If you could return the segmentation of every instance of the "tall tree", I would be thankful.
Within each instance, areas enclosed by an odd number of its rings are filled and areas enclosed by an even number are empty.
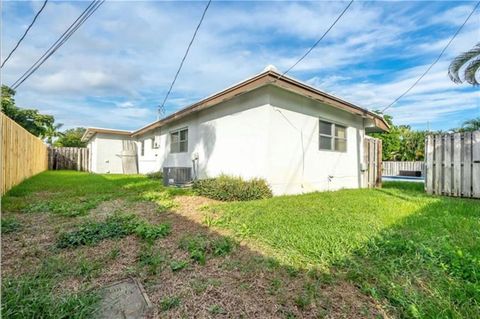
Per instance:
[[[58,130],[64,125],[60,123],[56,124],[54,124],[47,126],[45,131],[41,137],[41,138],[45,139],[45,140],[49,145],[53,145],[53,141],[55,138],[59,138],[63,136],[63,133],[62,133]]]
[[[68,129],[64,131],[60,137],[56,140],[54,144],[55,146],[64,147],[85,147],[86,143],[81,140],[82,137],[85,132],[86,129],[82,127],[78,127],[76,128]]]
[[[457,129],[457,131],[462,132],[468,132],[478,130],[480,130],[480,117],[479,117],[465,121],[459,129]]]
[[[472,49],[457,56],[451,63],[449,67],[448,74],[451,80],[456,83],[462,83],[465,81],[472,85],[479,85],[480,83],[477,81],[476,76],[477,71],[480,69],[480,43],[477,43]],[[460,74],[460,69],[465,66],[463,73],[464,80],[462,80]]]
[[[55,121],[53,116],[41,114],[37,109],[24,109],[16,106],[14,97],[15,91],[4,85],[1,86],[1,111],[10,118],[26,129],[28,131],[34,135],[43,138],[47,137],[47,131],[55,126]]]

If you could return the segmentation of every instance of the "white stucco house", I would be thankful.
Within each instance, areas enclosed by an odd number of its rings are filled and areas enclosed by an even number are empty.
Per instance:
[[[83,138],[88,144],[91,154],[91,171],[98,173],[129,173],[137,171],[141,173],[178,168],[190,178],[202,178],[213,177],[223,174],[241,176],[245,178],[261,177],[267,180],[275,194],[292,194],[322,190],[365,187],[362,182],[365,134],[371,131],[387,131],[388,126],[383,117],[289,77],[283,76],[270,66],[263,72],[135,131],[125,131],[109,129],[88,128]]]

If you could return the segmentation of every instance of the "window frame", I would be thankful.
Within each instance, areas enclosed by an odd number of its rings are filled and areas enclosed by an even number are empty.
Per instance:
[[[171,154],[184,153],[188,153],[188,127],[183,127],[169,132],[170,138],[170,152]],[[178,142],[174,143],[173,144],[173,140],[172,136],[175,134],[178,134]],[[186,150],[182,151],[181,149],[181,145],[182,141],[186,143]],[[181,132],[184,132],[182,131],[186,131],[186,138],[182,140],[181,137]],[[175,145],[178,144],[178,149],[174,149],[174,144]]]
[[[140,154],[142,157],[145,156],[145,139],[143,139],[139,142],[141,142],[140,150]]]
[[[348,151],[348,139],[347,141],[348,136],[347,132],[348,130],[348,126],[344,124],[334,122],[334,121],[329,120],[320,118],[318,124],[319,122],[318,134],[319,132],[319,142],[318,140],[319,146],[319,150],[321,151],[325,151],[345,153]],[[322,122],[330,125],[330,135],[326,134],[320,132],[320,126]],[[321,141],[320,143],[322,137],[331,139],[330,140],[330,149],[322,148],[321,145]],[[335,144],[336,140],[343,140],[345,143],[345,150],[339,150],[335,148]],[[336,127],[340,127],[344,129],[345,131],[345,136],[344,138],[336,136]]]

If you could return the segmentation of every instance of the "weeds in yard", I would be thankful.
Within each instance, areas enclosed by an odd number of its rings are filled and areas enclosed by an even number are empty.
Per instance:
[[[56,295],[54,291],[59,280],[75,273],[88,273],[88,270],[79,271],[78,265],[72,264],[67,265],[62,259],[48,259],[39,270],[17,277],[10,277],[2,278],[2,304],[1,306],[2,318],[89,318],[93,316],[99,297],[95,292],[89,291],[83,291],[75,293],[69,293],[61,295]]]
[[[38,201],[31,204],[22,209],[22,212],[27,213],[51,213],[56,214],[62,216],[71,217],[82,216],[87,215],[90,210],[95,208],[102,202],[110,199],[110,196],[102,195],[97,196],[92,196],[88,198],[66,199],[65,198],[46,201]]]
[[[116,258],[120,255],[121,251],[119,247],[115,247],[113,248],[112,248],[110,252],[108,254],[108,259],[113,260],[118,259]]]
[[[166,297],[160,301],[160,307],[162,311],[166,311],[170,310],[179,306],[181,301],[179,297],[175,296],[170,296],[172,297]]]
[[[192,259],[203,266],[206,262],[207,254],[211,254],[214,256],[224,256],[228,254],[234,249],[235,243],[232,239],[224,237],[216,239],[210,239],[206,236],[202,235],[187,235],[182,238],[179,247],[190,253],[191,260]]]
[[[159,238],[166,236],[170,231],[170,226],[166,224],[153,225],[149,224],[145,221],[139,219],[136,215],[130,214],[118,214],[110,216],[103,222],[88,222],[82,225],[76,230],[61,234],[57,241],[57,248],[67,248],[88,245],[94,245],[105,239],[114,238],[121,238],[131,234],[135,234],[139,237],[150,243]]]
[[[119,238],[124,237],[134,232],[134,231],[137,226],[137,220],[135,215],[114,215],[109,217],[103,222],[88,222],[79,227],[79,229],[74,231],[61,234],[57,241],[57,247],[62,248],[66,248],[87,245],[94,245],[103,240],[109,238]]]
[[[226,314],[227,312],[220,306],[215,304],[215,305],[210,306],[208,309],[209,312],[214,315]]]
[[[156,275],[162,269],[165,262],[166,262],[166,258],[164,254],[160,252],[155,250],[151,245],[146,245],[148,246],[144,246],[141,252],[138,257],[138,262],[141,267],[147,267],[147,271],[149,275]]]
[[[166,191],[149,191],[143,193],[138,197],[142,200],[144,200],[154,202],[157,206],[158,213],[159,212],[163,212],[167,211],[175,206],[172,195],[170,195],[170,193]]]
[[[2,218],[1,221],[1,232],[2,234],[6,234],[10,233],[17,232],[22,229],[22,225],[16,218],[12,217],[8,217],[10,218]]]
[[[175,272],[179,271],[183,269],[187,266],[188,266],[188,261],[180,260],[174,260],[170,262],[170,267],[173,272]]]
[[[171,226],[168,224],[163,224],[153,225],[146,222],[140,222],[137,226],[134,231],[136,235],[148,242],[153,243],[157,239],[162,238],[168,235],[171,230]]]
[[[196,294],[200,294],[204,292],[210,287],[218,287],[222,284],[221,280],[216,279],[204,278],[197,278],[199,279],[195,279],[190,282],[190,285]]]
[[[280,279],[276,278],[272,280],[268,289],[269,294],[274,295],[278,292],[282,285],[282,283]]]

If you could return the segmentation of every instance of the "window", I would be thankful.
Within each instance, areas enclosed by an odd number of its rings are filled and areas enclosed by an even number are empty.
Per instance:
[[[336,124],[320,120],[319,123],[319,149],[324,150],[329,150],[342,152],[346,152],[347,146],[346,127]]]
[[[144,156],[145,152],[145,140],[142,140],[141,143],[141,156]]]
[[[188,128],[184,129],[182,129],[177,131],[171,132],[170,137],[171,137],[170,152],[172,153],[176,153],[187,152],[188,150]]]
[[[159,148],[159,144],[156,140],[156,138],[151,138],[151,141],[152,149],[157,149]]]

